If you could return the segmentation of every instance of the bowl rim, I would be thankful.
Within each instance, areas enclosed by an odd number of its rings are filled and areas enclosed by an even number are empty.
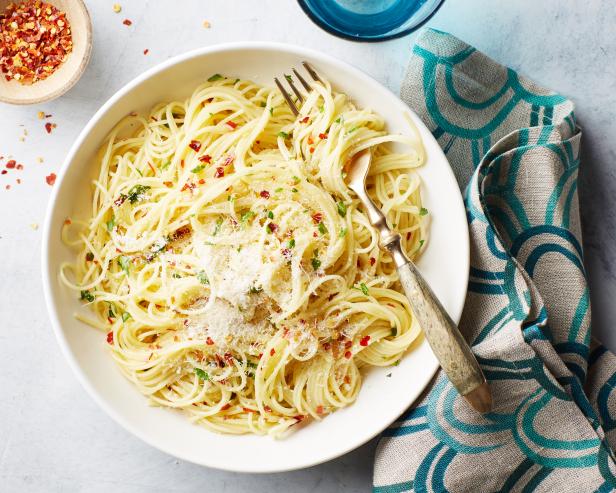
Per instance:
[[[85,32],[86,36],[84,41],[86,48],[83,56],[79,64],[76,69],[68,80],[58,88],[43,96],[32,98],[14,98],[3,96],[0,92],[0,102],[19,106],[34,105],[50,101],[58,98],[70,90],[82,77],[91,58],[93,41],[93,33],[91,17],[84,0],[71,0],[76,3],[77,7],[81,9],[84,17],[85,27]]]
[[[364,42],[373,43],[391,40],[403,37],[421,28],[426,23],[439,11],[445,0],[436,0],[439,2],[434,6],[433,10],[420,21],[412,26],[395,33],[370,37],[366,36],[349,34],[335,28],[318,17],[308,5],[307,0],[297,0],[300,7],[311,21],[326,32],[334,36],[344,39],[356,42]]]
[[[371,436],[362,435],[358,438],[348,441],[346,446],[316,460],[312,459],[299,465],[294,465],[257,470],[244,467],[240,468],[232,466],[210,465],[186,454],[171,450],[135,428],[125,417],[106,401],[86,376],[73,354],[61,325],[58,313],[52,294],[52,282],[57,278],[50,270],[50,239],[52,228],[52,216],[58,201],[60,187],[56,185],[52,190],[45,215],[42,236],[41,260],[43,289],[47,309],[55,336],[63,354],[81,385],[101,409],[125,430],[156,449],[179,459],[202,466],[233,472],[248,473],[275,473],[303,469],[324,463],[346,454],[365,444],[383,431],[390,423],[385,423]],[[415,112],[388,88],[363,71],[344,61],[320,51],[288,43],[276,42],[244,41],[217,44],[198,48],[172,57],[148,69],[128,82],[103,103],[80,132],[70,148],[57,175],[57,184],[61,183],[79,149],[101,119],[126,93],[153,76],[185,61],[211,53],[228,52],[243,50],[283,51],[316,59],[322,59],[332,64],[341,66],[360,78],[368,78],[372,80],[414,114]],[[463,252],[460,257],[465,263],[463,271],[465,273],[464,286],[467,286],[470,273],[470,239],[468,233],[468,223],[464,220],[463,244],[456,247]],[[437,360],[433,357],[431,367],[426,369],[426,382],[424,387],[419,391],[409,407],[420,398],[433,380],[439,365]],[[456,306],[451,306],[450,315],[457,324],[460,320],[464,306],[467,292],[466,287]],[[455,175],[448,165],[444,171],[456,183]],[[461,192],[457,197],[462,211],[465,211]],[[448,164],[447,158],[438,145],[443,160]],[[421,120],[415,124],[426,126]]]

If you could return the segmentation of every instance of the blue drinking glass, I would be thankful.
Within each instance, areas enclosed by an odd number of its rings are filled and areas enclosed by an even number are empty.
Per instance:
[[[330,33],[343,38],[359,41],[381,41],[403,36],[413,31],[429,20],[445,0],[297,0],[300,6],[313,22]]]

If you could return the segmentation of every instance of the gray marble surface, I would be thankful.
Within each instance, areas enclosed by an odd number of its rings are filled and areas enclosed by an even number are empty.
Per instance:
[[[15,183],[16,173],[0,176],[0,390],[0,492],[241,492],[358,492],[369,491],[375,441],[333,462],[306,470],[276,475],[241,475],[215,471],[178,461],[145,445],[119,427],[98,408],[79,385],[59,351],[46,315],[40,279],[40,232],[29,225],[42,222],[50,190],[43,177],[52,171],[57,171],[72,141],[100,104],[137,74],[161,61],[192,48],[226,41],[249,40],[277,40],[321,49],[361,67],[397,93],[414,36],[380,44],[359,44],[334,38],[313,25],[291,0],[88,0],[94,26],[94,49],[92,61],[80,83],[60,100],[37,107],[12,107],[0,104],[0,155],[11,154],[25,165],[19,185]],[[616,241],[616,142],[616,66],[615,9],[612,1],[517,0],[513,2],[486,0],[448,0],[429,25],[455,34],[503,63],[572,98],[584,133],[581,187],[587,268],[591,282],[595,335],[616,350],[616,336],[610,321],[616,313]],[[48,136],[36,115],[41,110],[54,115],[51,120],[59,126]],[[111,4],[121,2],[124,12],[114,15]],[[129,17],[134,23],[129,29],[120,22]],[[25,127],[29,131],[24,143],[19,140]],[[203,20],[211,21],[211,29],[202,28]]]

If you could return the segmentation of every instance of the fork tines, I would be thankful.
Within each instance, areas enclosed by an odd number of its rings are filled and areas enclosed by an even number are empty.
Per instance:
[[[299,112],[298,106],[289,92],[285,88],[279,79],[275,76],[274,80],[276,85],[280,91],[293,114],[297,116]],[[295,85],[293,81],[293,76],[285,74],[285,78],[288,84],[296,98],[299,105],[304,102],[305,97]],[[312,88],[295,68],[291,69],[295,76],[300,82],[306,92],[310,94]],[[308,73],[315,82],[322,82],[322,81],[317,73],[307,62],[303,61],[302,64]]]

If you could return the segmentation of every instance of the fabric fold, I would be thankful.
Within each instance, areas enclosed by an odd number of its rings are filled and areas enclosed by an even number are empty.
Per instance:
[[[385,432],[376,451],[373,491],[383,492],[612,491],[616,486],[614,459],[608,432],[615,428],[616,400],[612,394],[616,381],[613,355],[599,345],[591,346],[591,318],[588,286],[585,278],[577,193],[577,178],[581,132],[576,125],[572,102],[531,82],[449,34],[427,29],[418,38],[401,92],[402,98],[424,121],[445,152],[465,195],[471,247],[471,267],[469,289],[460,328],[471,344],[490,383],[495,405],[492,413],[480,416],[467,406],[441,372],[427,395]]]

